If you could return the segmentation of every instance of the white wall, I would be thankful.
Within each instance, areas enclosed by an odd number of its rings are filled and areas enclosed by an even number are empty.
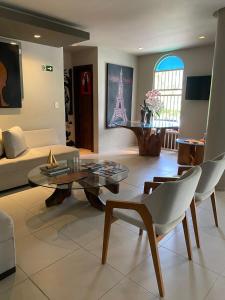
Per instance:
[[[22,42],[22,68],[23,78],[24,96],[21,109],[9,108],[0,108],[0,126],[3,130],[16,125],[21,126],[23,130],[28,130],[46,128],[55,128],[62,143],[65,143],[65,126],[64,95],[63,60],[63,52],[62,48],[57,48],[35,44],[27,42]],[[43,72],[41,66],[44,64],[54,65],[54,72]],[[57,110],[53,104],[58,101],[59,107]]]
[[[133,55],[120,51],[112,49],[104,48],[99,47],[98,50],[98,105],[99,135],[99,152],[103,152],[117,150],[115,149],[131,146],[136,144],[136,139],[134,135],[130,130],[121,128],[105,129],[106,110],[106,64],[109,63],[117,64],[134,68],[133,86],[132,109],[132,119],[135,119],[137,108],[136,98],[137,86],[137,57]]]
[[[208,107],[209,101],[191,101],[185,100],[186,80],[186,76],[199,75],[207,75],[211,74],[213,59],[213,54],[214,46],[207,46],[203,47],[182,50],[171,52],[174,54],[182,58],[185,65],[184,74],[183,95],[182,99],[181,116],[181,126],[180,131],[182,136],[197,138],[201,138],[206,130]],[[161,54],[147,55],[139,56],[138,61],[138,99],[139,103],[143,102],[145,94],[147,90],[152,89],[153,85],[153,79],[154,67],[157,62],[162,56],[171,53],[159,53]]]
[[[72,53],[65,50],[63,51],[64,63],[64,68],[67,69],[71,68],[73,67],[72,62]]]

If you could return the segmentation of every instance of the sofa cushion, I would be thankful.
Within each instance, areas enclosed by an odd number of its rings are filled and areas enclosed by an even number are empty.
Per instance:
[[[24,133],[27,145],[29,148],[33,148],[45,146],[60,144],[60,142],[57,136],[56,131],[52,128],[48,129],[43,129],[27,131],[24,131]]]
[[[51,150],[53,155],[55,156],[57,160],[62,160],[73,159],[74,156],[79,156],[79,150],[76,148],[63,145],[52,145],[50,146],[49,146],[33,148],[33,150],[37,151],[39,154],[39,155],[43,156],[48,157],[50,150]]]
[[[0,128],[0,157],[3,156],[4,151],[2,137],[2,131]]]
[[[2,133],[3,138],[3,142],[5,150],[6,156],[8,158],[14,158],[21,154],[22,153],[27,149],[27,147],[24,134],[22,129],[20,127],[16,126],[7,130]]]

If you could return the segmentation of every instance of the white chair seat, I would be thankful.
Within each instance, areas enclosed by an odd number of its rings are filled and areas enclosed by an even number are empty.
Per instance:
[[[129,223],[140,228],[144,229],[145,227],[141,217],[140,216],[136,211],[130,210],[118,209],[114,209],[113,212],[113,216],[116,218],[120,219]],[[129,201],[134,202],[142,203],[144,198],[146,198],[147,195],[145,194],[141,194]]]
[[[200,193],[196,192],[195,195],[195,199],[198,203],[199,202],[203,201],[207,199],[211,196],[214,191],[215,193],[215,190],[213,189],[204,193]]]
[[[113,211],[113,215],[114,217],[122,220],[135,226],[144,230],[145,230],[145,226],[143,221],[141,217],[137,212],[133,210],[115,209]],[[154,222],[155,231],[157,235],[163,235],[167,233],[177,226],[182,221],[185,216],[185,214],[181,216],[176,220],[172,222],[165,224],[155,224]],[[145,195],[141,194],[130,201],[140,202],[140,204],[147,195]]]
[[[141,217],[140,216],[136,211],[130,210],[118,209],[114,209],[113,212],[113,216],[124,221],[129,223],[142,229],[145,229],[145,226],[143,222]]]

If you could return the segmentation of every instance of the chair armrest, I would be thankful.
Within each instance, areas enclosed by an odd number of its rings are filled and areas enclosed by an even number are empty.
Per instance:
[[[186,171],[190,170],[193,166],[179,166],[178,169],[178,175],[182,175],[183,172]]]
[[[148,194],[150,193],[150,189],[154,190],[156,188],[161,184],[163,183],[161,182],[145,182],[144,185],[144,194]]]
[[[106,202],[105,215],[105,220],[106,220],[111,223],[115,221],[117,219],[113,217],[113,210],[114,208],[123,209],[133,210],[137,212],[141,217],[146,227],[153,224],[152,217],[146,206],[142,203],[138,202],[126,201],[121,201],[109,200]]]
[[[143,204],[139,202],[125,201],[108,200],[106,203],[106,210],[107,208],[111,209],[116,208],[123,209],[127,209],[136,210],[140,207],[144,205]]]
[[[175,181],[180,178],[178,177],[154,177],[153,180],[153,182],[160,182],[163,183],[161,182]]]

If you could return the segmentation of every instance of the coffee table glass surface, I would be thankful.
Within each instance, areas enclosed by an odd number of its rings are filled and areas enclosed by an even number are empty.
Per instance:
[[[119,183],[121,181],[127,178],[129,171],[127,167],[119,163],[114,162],[110,161],[98,160],[90,160],[86,159],[84,160],[76,160],[78,161],[71,160],[59,161],[59,165],[62,166],[68,167],[68,171],[62,174],[58,174],[50,176],[46,175],[42,172],[40,168],[46,165],[40,165],[31,170],[28,174],[28,179],[31,185],[40,186],[56,189],[68,189],[69,184],[71,189],[81,189],[93,187],[94,188],[102,187],[107,185]],[[56,183],[56,178],[64,178],[62,176],[73,173],[81,174],[79,179],[70,183],[61,183]]]

